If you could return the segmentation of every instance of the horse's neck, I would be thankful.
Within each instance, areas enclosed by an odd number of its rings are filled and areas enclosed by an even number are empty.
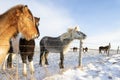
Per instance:
[[[0,14],[0,35],[5,29],[6,31],[6,29],[8,26],[9,25],[7,21],[8,21],[8,17],[2,16]]]
[[[63,42],[64,45],[66,45],[70,44],[73,40],[74,39],[64,39]]]
[[[70,36],[71,35],[67,32],[65,33],[64,33],[61,35],[60,36],[61,41],[65,40],[63,39],[68,39]]]
[[[68,48],[69,48],[70,44],[73,40],[71,37],[70,33],[66,32],[67,33],[63,33],[63,34],[59,36],[61,41],[63,44],[63,46],[65,51],[65,53]]]
[[[8,28],[9,27],[13,25],[15,25],[16,20],[12,18],[16,17],[16,16],[12,14],[15,14],[15,10],[12,11],[10,12],[11,11],[7,12],[6,12],[1,15],[0,16],[0,36],[3,32],[4,34],[4,30],[5,32]]]
[[[6,27],[6,30],[3,30],[0,34],[0,39],[2,40],[9,41],[10,39],[11,38],[12,38],[17,31],[15,27],[13,26],[9,26],[11,27],[7,26],[9,27],[4,26]],[[4,28],[3,26],[1,29]]]
[[[73,40],[71,39],[64,39],[63,42],[63,53],[69,52],[68,51],[70,47],[70,43],[71,44]]]
[[[8,52],[10,46],[9,41],[12,36],[13,36],[16,31],[14,28],[15,27],[10,27],[8,28],[1,33],[0,36],[0,63],[1,65],[4,60]],[[3,26],[3,28],[4,28],[4,27]]]

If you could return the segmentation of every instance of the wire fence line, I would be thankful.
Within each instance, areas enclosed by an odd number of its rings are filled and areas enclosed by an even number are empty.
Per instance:
[[[16,60],[16,63],[15,68],[11,73],[11,70],[4,70],[6,71],[0,70],[0,80],[16,80],[14,79],[19,80],[18,77],[19,79],[18,75],[19,76],[18,70],[18,66],[19,58],[18,59],[19,55]],[[40,53],[40,45],[39,47],[34,45],[20,45],[20,47],[33,47],[37,48],[33,51],[36,53]],[[73,51],[73,47],[77,46],[75,45],[74,45],[70,47],[70,51]],[[88,47],[88,52],[90,50],[94,50],[98,51],[98,49],[93,49]],[[119,48],[119,46],[117,50],[116,48],[116,53],[120,54],[118,53],[120,53]],[[98,45],[102,45],[100,44],[89,43],[87,44]],[[48,47],[52,47],[50,48],[55,47],[61,47],[59,46],[46,46]],[[30,52],[20,52],[23,53],[32,53]],[[6,45],[0,45],[1,46],[8,46]],[[78,49],[79,52],[79,47],[77,47]],[[75,42],[73,43],[77,43],[79,42]],[[84,44],[84,43],[83,42],[83,44]],[[17,46],[16,45],[16,47],[17,47]],[[112,49],[111,48],[111,50],[112,50]]]
[[[102,46],[107,45],[105,41],[105,43],[100,43],[88,42],[84,42],[83,45],[84,46],[92,47],[97,48],[100,46]],[[80,41],[76,40],[72,43],[73,48],[75,46],[79,47],[79,42]],[[115,47],[116,45],[116,50],[117,48],[120,44],[112,43],[111,45]],[[28,46],[28,47],[32,46],[31,47],[33,46],[34,48],[34,45],[19,45],[22,47],[23,46],[24,47]],[[40,45],[40,41],[37,41],[41,39],[37,39],[36,45]],[[9,46],[7,45],[0,45],[1,46]],[[50,40],[53,41],[58,41],[56,40]],[[53,47],[58,47],[59,46],[55,46]],[[50,46],[48,47],[52,47],[53,46]],[[19,42],[18,41],[18,43],[19,43]],[[77,44],[78,44],[78,45],[77,46]]]

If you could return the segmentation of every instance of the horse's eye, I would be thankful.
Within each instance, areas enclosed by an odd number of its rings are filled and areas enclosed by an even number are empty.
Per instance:
[[[32,21],[33,21],[33,18],[31,17],[27,17]]]

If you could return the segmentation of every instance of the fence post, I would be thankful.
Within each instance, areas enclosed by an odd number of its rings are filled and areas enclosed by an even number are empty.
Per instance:
[[[117,49],[117,55],[119,52],[119,45]]]
[[[78,67],[82,67],[82,44],[83,44],[82,40],[80,40],[80,44],[79,51],[79,63]]]
[[[107,56],[109,56],[110,52],[111,44],[109,43],[108,53]]]

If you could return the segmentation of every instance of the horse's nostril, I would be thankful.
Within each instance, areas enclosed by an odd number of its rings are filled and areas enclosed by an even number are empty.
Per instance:
[[[35,36],[33,37],[38,38],[39,36],[39,34],[35,34]]]

